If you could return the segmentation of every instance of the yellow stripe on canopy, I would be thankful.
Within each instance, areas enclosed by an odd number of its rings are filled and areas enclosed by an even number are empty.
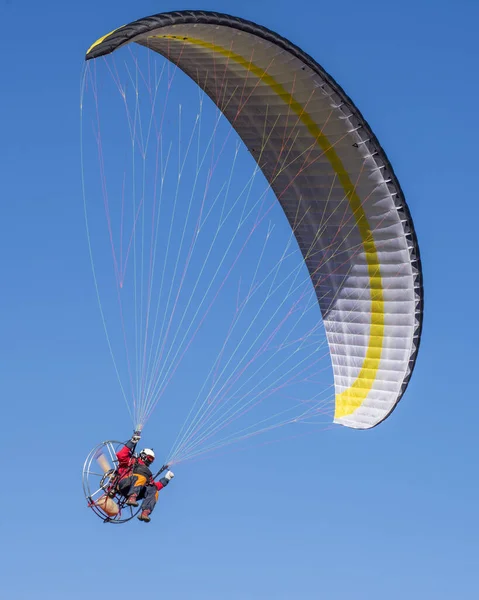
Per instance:
[[[209,50],[235,62],[257,77],[265,85],[269,86],[299,118],[324,152],[342,185],[352,211],[363,242],[370,280],[371,306],[371,323],[368,344],[364,361],[358,376],[350,387],[336,396],[335,418],[339,418],[352,414],[364,401],[372,388],[380,363],[384,332],[384,307],[382,283],[380,273],[380,265],[372,232],[355,187],[334,148],[315,121],[308,113],[304,105],[300,104],[275,78],[246,58],[222,46],[191,37],[178,39],[175,35],[157,35],[152,37],[168,39],[184,44],[193,44]],[[373,291],[372,281],[373,277],[375,282]]]

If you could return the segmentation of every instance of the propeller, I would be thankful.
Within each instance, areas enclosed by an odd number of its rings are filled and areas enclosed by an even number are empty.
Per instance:
[[[102,470],[105,475],[108,471],[112,470],[112,468],[108,459],[104,453],[100,453],[95,457],[98,464]]]

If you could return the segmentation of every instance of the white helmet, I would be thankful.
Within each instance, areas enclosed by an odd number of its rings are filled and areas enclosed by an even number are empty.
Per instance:
[[[146,448],[140,451],[140,457],[145,463],[150,464],[155,460],[155,454],[153,450],[148,448]]]

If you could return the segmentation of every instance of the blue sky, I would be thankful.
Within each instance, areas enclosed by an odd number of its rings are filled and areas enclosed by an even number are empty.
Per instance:
[[[475,224],[477,212],[475,99],[478,95],[476,31],[479,10],[475,2],[411,2],[397,3],[344,1],[336,6],[312,2],[210,2],[185,5],[150,2],[21,3],[11,0],[0,5],[3,30],[1,116],[1,185],[2,315],[0,355],[3,438],[0,557],[0,596],[8,600],[78,599],[109,591],[112,595],[131,594],[141,571],[142,592],[154,598],[257,599],[413,599],[474,598],[479,550],[476,511],[478,497],[476,431],[479,409],[473,384],[476,367],[477,310],[477,250]],[[98,314],[86,244],[80,176],[79,123],[80,78],[85,49],[99,36],[126,22],[154,13],[185,8],[225,11],[270,27],[302,47],[334,77],[357,104],[387,152],[403,188],[415,222],[423,262],[426,304],[423,338],[416,369],[406,395],[392,417],[375,430],[362,433],[340,429],[216,457],[178,467],[175,480],[165,492],[149,527],[135,522],[122,527],[105,526],[87,510],[81,490],[81,468],[88,449],[106,437],[126,438],[131,426],[118,392]],[[168,430],[169,419],[166,413],[156,431]],[[157,445],[149,432],[145,442]]]

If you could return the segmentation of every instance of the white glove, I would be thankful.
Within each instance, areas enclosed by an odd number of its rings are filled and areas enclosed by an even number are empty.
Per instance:
[[[131,439],[131,441],[135,444],[139,442],[141,438],[141,431],[135,431]]]
[[[165,476],[165,479],[168,481],[172,481],[170,480],[174,478],[174,473],[172,471],[168,471]]]

